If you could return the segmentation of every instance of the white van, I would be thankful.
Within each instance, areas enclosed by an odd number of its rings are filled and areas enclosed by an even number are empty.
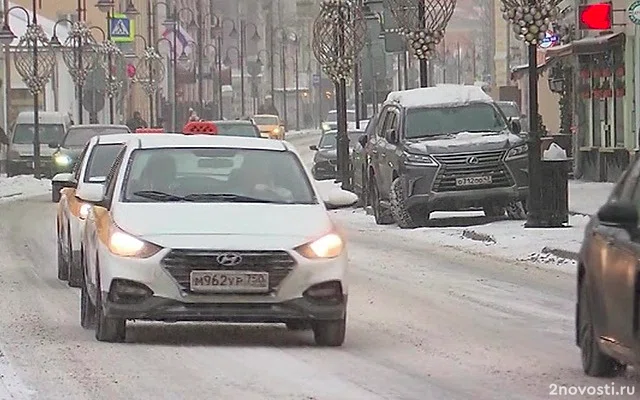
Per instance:
[[[34,134],[34,112],[26,111],[19,114],[9,136],[9,145],[7,155],[6,171],[8,176],[33,173],[34,163],[34,148],[33,144]],[[52,155],[62,140],[71,124],[71,120],[67,113],[40,111],[39,116],[40,165],[42,175],[50,177],[52,170]]]

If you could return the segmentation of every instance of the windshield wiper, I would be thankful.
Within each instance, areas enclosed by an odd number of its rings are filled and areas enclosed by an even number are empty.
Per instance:
[[[186,196],[183,198],[187,201],[214,201],[227,202],[250,203],[278,203],[275,201],[259,198],[258,198],[230,193],[194,193]]]
[[[133,195],[153,200],[162,201],[191,201],[185,197],[183,197],[163,192],[159,191],[154,191],[150,190],[148,191],[138,191],[133,193]]]

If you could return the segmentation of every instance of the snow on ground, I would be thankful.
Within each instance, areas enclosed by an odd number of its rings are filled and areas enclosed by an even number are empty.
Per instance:
[[[571,212],[589,215],[595,214],[600,207],[605,204],[615,184],[614,183],[596,182],[588,182],[571,180],[569,183],[569,209]]]
[[[51,181],[47,179],[43,179],[39,180],[29,175],[23,175],[12,177],[7,177],[1,174],[0,179],[0,202],[10,201],[50,193],[51,189]]]

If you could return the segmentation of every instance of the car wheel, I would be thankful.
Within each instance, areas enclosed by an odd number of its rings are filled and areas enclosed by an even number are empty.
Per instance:
[[[124,342],[126,337],[126,320],[121,318],[114,318],[106,316],[102,300],[102,293],[99,279],[97,283],[95,312],[96,328],[95,336],[98,341],[109,342]]]
[[[580,326],[579,324],[581,357],[583,369],[586,375],[594,377],[610,377],[615,375],[624,367],[614,359],[601,351],[594,329],[588,300],[587,285],[584,281],[580,287],[579,300]]]
[[[505,214],[506,208],[499,204],[488,204],[483,206],[483,210],[486,217],[494,218],[499,217],[503,217]]]
[[[513,201],[508,204],[506,208],[507,217],[512,220],[525,220],[527,217],[526,204],[522,201]]]
[[[60,235],[60,228],[58,228],[57,243],[57,257],[58,279],[64,281],[68,280],[69,267],[66,261],[64,254],[64,250],[62,242]]]
[[[288,330],[297,331],[301,331],[306,330],[310,328],[310,326],[307,322],[303,321],[291,321],[286,323],[286,326]]]
[[[15,168],[11,165],[13,164],[9,162],[6,162],[5,167],[6,165],[6,171],[7,177],[13,177],[17,175]]]
[[[342,346],[344,342],[346,334],[346,315],[342,319],[331,321],[318,321],[313,324],[314,339],[316,344],[319,346],[334,347]]]
[[[420,226],[419,221],[420,216],[415,212],[408,210],[404,191],[403,186],[403,178],[399,177],[394,180],[391,187],[390,199],[391,207],[391,212],[396,223],[401,229],[412,229]]]
[[[375,177],[372,177],[370,181],[371,204],[373,209],[374,216],[376,224],[381,225],[388,225],[393,223],[393,216],[389,215],[388,211],[383,209],[380,203],[380,196]]]
[[[53,184],[52,182],[52,202],[54,203],[58,203],[60,200],[61,196],[60,191],[62,188],[59,184]]]
[[[85,329],[91,329],[95,328],[96,324],[96,309],[93,303],[92,303],[88,294],[88,290],[86,286],[86,282],[81,283],[81,303],[80,312],[81,326]]]
[[[79,288],[81,285],[81,280],[79,264],[78,260],[74,256],[73,247],[72,249],[71,232],[70,227],[67,227],[67,244],[68,264],[69,268],[68,273],[68,286],[75,288]]]

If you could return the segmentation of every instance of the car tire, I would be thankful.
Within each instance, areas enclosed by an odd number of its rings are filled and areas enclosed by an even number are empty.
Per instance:
[[[291,321],[286,323],[286,326],[288,330],[295,331],[303,331],[309,329],[310,327],[309,323],[308,323],[304,321]]]
[[[84,281],[81,286],[81,296],[80,319],[80,323],[83,328],[88,330],[96,328],[96,310],[95,306],[92,302],[88,294],[88,290]]]
[[[586,375],[594,377],[611,377],[616,375],[624,366],[611,357],[602,352],[595,336],[590,309],[586,281],[580,285],[579,300],[579,340],[583,370]]]
[[[506,209],[505,207],[499,204],[491,203],[493,204],[487,204],[483,206],[483,211],[486,217],[491,218],[495,218],[502,217],[505,215]]]
[[[77,288],[81,287],[81,271],[79,267],[79,263],[74,254],[71,242],[71,231],[69,226],[67,229],[68,263],[69,270],[68,271],[68,284],[70,287]]]
[[[52,201],[53,203],[57,203],[59,202],[61,197],[60,190],[62,190],[62,187],[58,184],[53,184],[52,182]]]
[[[397,225],[402,229],[412,229],[420,226],[419,220],[420,216],[415,212],[409,210],[406,205],[406,198],[403,187],[404,187],[404,178],[398,177],[393,182],[391,186],[390,196],[391,210],[392,215]]]
[[[346,315],[342,319],[329,321],[316,321],[313,325],[314,338],[316,345],[326,347],[340,347],[344,342],[346,334]]]
[[[513,201],[508,204],[506,208],[507,217],[511,220],[526,220],[527,216],[526,205],[523,201]]]
[[[11,165],[13,164],[7,161],[5,165],[5,166],[7,177],[13,177],[18,175],[16,172],[15,168]]]
[[[58,228],[57,241],[57,259],[58,279],[63,281],[67,281],[68,277],[69,267],[65,259],[63,252],[63,246],[60,235],[60,228]]]
[[[376,224],[381,225],[389,225],[393,223],[393,218],[387,210],[382,209],[380,202],[380,196],[375,177],[370,178],[370,185],[371,203]]]
[[[121,318],[114,318],[106,316],[102,300],[102,293],[99,279],[97,283],[95,314],[96,326],[95,336],[98,341],[116,343],[125,341],[126,335],[126,320]]]

